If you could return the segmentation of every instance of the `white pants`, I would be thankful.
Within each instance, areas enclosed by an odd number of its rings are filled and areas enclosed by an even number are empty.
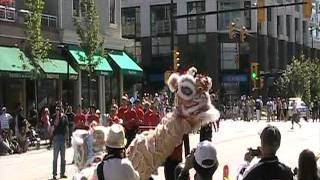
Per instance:
[[[261,110],[256,110],[256,116],[258,122],[261,118]]]

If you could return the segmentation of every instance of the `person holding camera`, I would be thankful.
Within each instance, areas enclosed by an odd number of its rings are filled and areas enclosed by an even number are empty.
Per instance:
[[[261,147],[254,149],[249,148],[247,153],[245,155],[246,166],[244,166],[239,170],[239,174],[237,178],[239,180],[267,180],[274,179],[289,180],[293,180],[293,174],[290,168],[284,164],[279,161],[276,155],[277,150],[279,149],[281,140],[281,136],[280,132],[277,127],[273,126],[266,126],[263,130],[260,136],[261,142]],[[250,167],[248,166],[254,157],[258,157],[262,159],[256,164]]]
[[[175,172],[175,180],[186,180],[190,179],[189,170],[193,168],[194,168],[196,172],[194,176],[194,180],[211,180],[214,173],[217,169],[219,164],[217,158],[217,153],[213,143],[207,140],[204,140],[198,144],[197,148],[192,151],[186,158],[186,159],[185,163],[181,163],[176,167]]]

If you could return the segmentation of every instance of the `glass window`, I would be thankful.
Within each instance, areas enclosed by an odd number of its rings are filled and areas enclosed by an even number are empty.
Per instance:
[[[221,70],[232,70],[239,69],[239,66],[237,62],[236,64],[236,58],[238,55],[237,44],[235,43],[221,43]]]
[[[0,1],[0,20],[9,21],[14,21],[16,17],[15,18],[16,13],[15,6],[15,0],[11,0],[13,1],[9,3],[10,2],[4,1],[5,2]]]
[[[299,36],[299,26],[298,28],[299,24],[298,25],[299,21],[298,18],[295,18],[295,42],[298,40]]]
[[[235,22],[238,26],[242,26],[242,25],[246,26],[247,29],[251,29],[251,13],[248,9],[248,11],[240,11],[224,13],[219,13],[217,18],[218,24],[218,29],[221,30],[227,30],[231,22]],[[240,8],[247,7],[251,6],[251,1],[238,1],[224,0],[220,0],[217,2],[217,6],[218,10],[224,10]]]
[[[171,44],[171,37],[153,37],[152,40],[152,56],[156,57],[161,56],[166,56],[170,55],[171,49],[170,42]],[[177,43],[177,39],[176,36],[174,40],[176,46]]]
[[[291,35],[290,32],[291,29],[290,20],[291,19],[290,15],[286,15],[286,26],[287,36],[289,40]]]
[[[282,24],[281,20],[281,16],[277,16],[277,32],[278,38],[280,34],[283,34],[283,30],[281,24]]]
[[[80,17],[85,15],[86,9],[85,5],[80,1],[82,0],[75,0],[71,1],[74,3],[72,3],[73,7],[73,16],[75,16],[79,17],[80,15]]]
[[[151,35],[153,36],[164,35],[168,35],[171,31],[170,26],[171,28],[170,17],[171,13],[170,8],[170,4],[166,5],[162,5],[152,6],[151,9]],[[175,17],[176,13],[176,5],[175,3],[173,10],[173,14]],[[174,30],[176,30],[176,22],[174,19]]]
[[[123,8],[122,11],[122,32],[122,36],[125,37],[133,37],[131,38],[139,37],[140,35],[141,30],[140,17],[140,9],[139,7],[136,7],[132,8]]]
[[[190,33],[206,32],[205,31],[205,16],[193,16],[195,17],[190,17],[187,19],[188,31]],[[198,1],[196,2],[188,2],[187,5],[187,13],[189,14],[193,14],[205,12],[205,2],[203,1]]]
[[[190,44],[203,43],[207,42],[206,41],[206,34],[192,34],[188,35],[188,40]]]
[[[115,0],[109,0],[110,4],[110,13],[109,22],[113,24],[115,24],[115,8],[116,4],[115,6]]]

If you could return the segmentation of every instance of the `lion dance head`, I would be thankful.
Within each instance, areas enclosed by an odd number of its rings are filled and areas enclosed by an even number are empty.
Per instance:
[[[212,105],[210,98],[209,91],[212,87],[212,79],[209,77],[201,74],[197,74],[197,69],[193,67],[187,71],[183,74],[175,73],[171,74],[168,80],[168,85],[170,90],[176,94],[176,109],[178,114],[189,119],[190,123],[193,128],[198,128],[203,125],[208,124],[206,123],[216,121],[219,119],[220,115],[219,111]],[[193,118],[187,118],[191,116]]]

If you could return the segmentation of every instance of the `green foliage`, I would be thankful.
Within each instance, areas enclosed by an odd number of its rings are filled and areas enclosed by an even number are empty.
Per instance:
[[[275,81],[275,85],[280,96],[291,97],[300,97],[308,104],[310,104],[313,98],[320,95],[320,63],[319,59],[315,59],[311,60],[303,55],[298,58],[293,58],[292,62],[281,76]]]
[[[82,61],[88,62],[86,68],[91,75],[93,69],[100,63],[101,59],[96,59],[94,61],[93,56],[96,55],[102,56],[104,55],[103,44],[104,42],[102,37],[99,32],[99,20],[96,9],[95,1],[93,0],[81,0],[80,6],[82,7],[78,9],[83,11],[80,13],[79,11],[74,13],[76,13],[76,14],[74,18],[74,25],[76,26],[76,30],[79,37],[81,50],[82,49],[83,50],[86,56],[81,58]]]
[[[42,0],[25,0],[25,4],[29,12],[30,13],[27,13],[26,23],[27,29],[26,28],[27,38],[27,49],[30,50],[30,54],[28,54],[29,58],[28,61],[30,65],[35,69],[32,70],[36,73],[39,73],[40,67],[39,63],[42,62],[48,61],[47,56],[51,46],[48,39],[44,39],[41,35],[41,19],[44,6],[44,1]],[[25,62],[27,61],[23,58],[21,59]]]

